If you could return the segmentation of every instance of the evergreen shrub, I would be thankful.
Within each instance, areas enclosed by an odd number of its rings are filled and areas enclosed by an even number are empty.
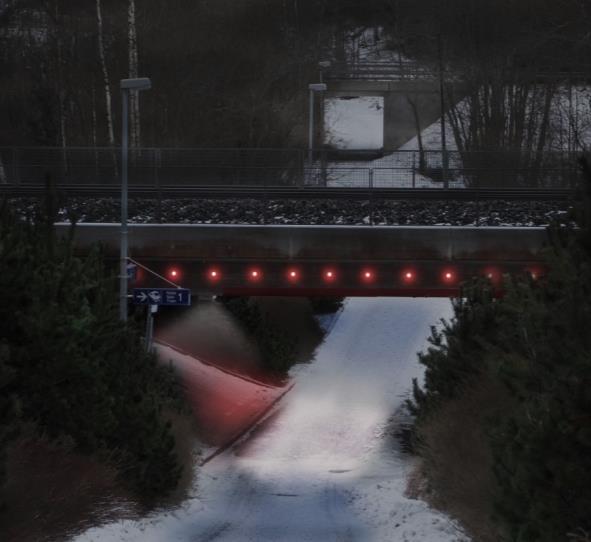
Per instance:
[[[578,229],[555,226],[548,228],[550,243],[546,250],[547,272],[539,281],[528,275],[505,277],[503,298],[493,299],[490,286],[481,281],[472,281],[464,291],[462,298],[454,302],[454,320],[445,324],[441,332],[433,330],[430,348],[419,357],[426,369],[424,386],[414,382],[414,399],[408,403],[417,416],[416,431],[419,442],[431,423],[447,404],[478,386],[485,379],[500,391],[485,406],[491,412],[477,429],[489,448],[495,483],[486,489],[495,493],[494,517],[508,534],[508,539],[520,542],[558,542],[591,533],[591,200],[591,173],[584,162],[587,180],[585,204],[577,212]],[[451,461],[463,461],[457,455]]]
[[[21,424],[33,425],[39,434],[52,439],[72,442],[80,452],[99,455],[117,466],[124,481],[147,497],[169,491],[176,485],[180,472],[174,453],[174,441],[165,414],[166,409],[179,409],[181,401],[175,378],[170,368],[162,367],[153,354],[146,353],[139,332],[139,323],[132,320],[124,327],[118,319],[117,278],[106,269],[98,247],[84,259],[74,255],[71,239],[58,239],[53,228],[51,215],[37,217],[35,222],[18,220],[5,205],[1,208],[0,229],[0,379],[0,487],[6,449]]]

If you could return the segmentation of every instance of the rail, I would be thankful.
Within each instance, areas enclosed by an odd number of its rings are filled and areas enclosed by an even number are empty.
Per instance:
[[[131,197],[151,199],[249,199],[280,200],[290,199],[329,200],[426,200],[471,201],[502,200],[515,201],[519,200],[530,201],[567,201],[576,198],[577,190],[554,188],[547,189],[491,188],[452,188],[447,190],[427,188],[397,188],[339,187],[331,188],[307,186],[301,188],[285,187],[263,187],[256,185],[232,186],[168,186],[160,189],[152,186],[133,185],[128,189]],[[117,198],[121,195],[119,186],[91,185],[57,185],[57,191],[73,197],[106,197]],[[0,194],[9,197],[36,197],[44,193],[45,188],[39,185],[0,186]]]

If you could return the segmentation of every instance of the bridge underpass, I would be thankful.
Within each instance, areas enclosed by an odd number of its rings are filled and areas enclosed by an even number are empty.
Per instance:
[[[528,272],[535,278],[543,273],[542,249],[547,239],[545,228],[402,227],[360,226],[284,226],[152,224],[129,225],[129,254],[132,259],[181,286],[192,290],[195,295],[353,296],[411,296],[452,297],[458,295],[462,281],[475,276],[486,276],[500,289],[502,274]],[[108,257],[114,260],[119,256],[120,224],[78,224],[75,228],[76,251],[84,254],[93,243],[101,242]],[[161,287],[161,280],[140,269],[133,287]],[[58,233],[66,235],[70,225],[57,224]]]

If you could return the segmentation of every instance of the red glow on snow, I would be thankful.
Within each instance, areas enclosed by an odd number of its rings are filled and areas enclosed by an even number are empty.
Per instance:
[[[183,382],[185,392],[205,441],[210,445],[219,446],[227,444],[238,434],[246,428],[251,426],[287,389],[268,383],[258,382],[252,378],[220,369],[211,364],[207,364],[171,348],[159,345],[157,349],[163,360],[174,365]]]

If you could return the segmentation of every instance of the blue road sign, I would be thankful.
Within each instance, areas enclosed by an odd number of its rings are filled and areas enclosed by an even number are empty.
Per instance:
[[[177,306],[191,306],[191,292],[189,289],[175,288],[135,288],[132,295],[133,303],[137,305]]]
[[[137,276],[137,265],[136,265],[132,263],[128,263],[127,266],[127,278],[132,281],[136,280]]]

